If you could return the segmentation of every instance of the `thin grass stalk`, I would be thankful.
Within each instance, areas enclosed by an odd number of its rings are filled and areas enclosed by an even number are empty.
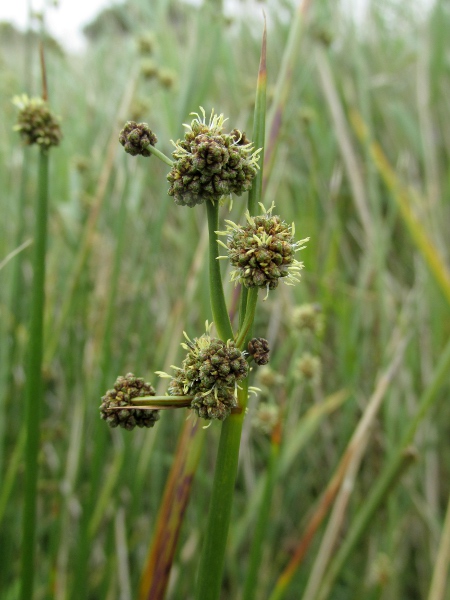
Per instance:
[[[438,551],[436,559],[427,600],[445,600],[446,590],[449,590],[447,583],[448,573],[450,562],[450,496],[449,498],[446,514]]]
[[[368,144],[371,156],[383,180],[390,192],[395,202],[415,244],[423,256],[435,280],[449,303],[450,303],[450,273],[444,260],[422,223],[414,212],[409,199],[411,192],[401,184],[380,145],[375,142],[369,142],[369,135],[367,127],[358,112],[354,110],[351,114],[351,122],[361,142]]]
[[[88,593],[88,580],[87,575],[92,537],[101,521],[104,508],[110,498],[119,477],[123,463],[121,457],[114,456],[113,464],[104,482],[102,476],[104,465],[105,448],[109,442],[107,433],[100,419],[93,424],[93,434],[96,441],[90,461],[89,480],[91,482],[89,495],[84,504],[82,517],[80,521],[80,529],[75,567],[79,583],[73,597],[77,594],[81,596]],[[127,202],[132,174],[126,173],[124,181],[119,184],[123,187],[117,194],[121,196],[115,234],[116,244],[107,298],[107,303],[103,313],[105,317],[101,325],[101,332],[98,337],[102,340],[100,352],[100,364],[101,376],[95,383],[94,389],[87,396],[100,396],[108,386],[111,367],[111,352],[114,318],[116,311],[116,299],[119,282],[120,269],[122,262],[124,245],[126,241],[127,221]],[[88,237],[93,235],[94,229],[88,228],[85,233],[83,256],[78,255],[78,268],[88,259],[92,240]],[[105,187],[108,180],[112,164],[107,161],[103,168],[103,178]],[[97,189],[99,204],[106,188],[101,192],[102,188]],[[112,145],[113,137],[110,138],[111,147],[108,152],[108,156],[113,159]],[[82,275],[80,270],[75,276],[73,283]],[[67,303],[67,310],[71,310],[71,303]],[[118,145],[114,135],[114,148]],[[94,220],[89,226],[94,228]]]
[[[265,483],[252,540],[250,555],[244,587],[242,600],[254,600],[257,591],[258,575],[261,565],[264,543],[267,532],[270,515],[271,503],[276,480],[279,462],[281,438],[281,422],[279,421],[275,427],[271,437],[270,452]]]
[[[13,270],[10,292],[9,318],[6,326],[4,346],[0,354],[4,355],[0,369],[1,390],[0,395],[0,487],[2,487],[2,481],[4,454],[4,446],[7,400],[7,393],[13,394],[13,369],[18,351],[16,331],[22,320],[23,307],[24,301],[22,269],[23,261],[22,253],[20,251],[12,266]],[[18,224],[15,239],[14,247],[18,248],[22,245],[26,229],[25,224],[27,190],[29,161],[27,157],[30,148],[24,148],[21,175],[19,198],[16,215]]]
[[[342,545],[336,554],[328,569],[318,596],[316,600],[325,600],[329,595],[343,567],[363,535],[371,525],[374,515],[391,490],[399,480],[404,470],[415,457],[410,448],[418,428],[424,418],[439,398],[438,394],[446,380],[450,369],[450,340],[446,346],[434,371],[431,382],[421,397],[418,410],[390,461],[385,467],[371,491],[364,504],[355,516],[349,531]]]
[[[51,328],[51,336],[47,345],[44,359],[47,364],[51,361],[57,350],[61,333],[71,311],[77,287],[84,270],[94,240],[97,223],[106,193],[109,180],[114,166],[114,162],[117,151],[117,131],[113,126],[106,150],[104,163],[99,178],[94,200],[92,204],[80,244],[78,253],[75,259],[69,281],[66,287],[66,292],[59,313],[59,317]],[[136,89],[137,73],[135,69],[124,87],[124,93],[117,114],[117,122],[122,124],[131,102]]]
[[[351,139],[349,129],[343,108],[335,85],[331,68],[325,51],[319,47],[316,52],[317,64],[324,94],[329,107],[346,171],[347,177],[352,191],[352,195],[367,239],[368,247],[372,246],[374,239],[373,221],[369,206],[369,201],[366,193],[365,184],[362,175],[362,170],[361,165]]]
[[[292,84],[294,73],[294,68],[300,54],[299,50],[304,21],[312,1],[313,0],[300,0],[295,15],[293,19],[275,87],[275,93],[273,101],[268,117],[268,138],[266,148],[266,154],[264,162],[264,177],[262,182],[263,196],[266,189],[275,163],[275,159],[280,139],[280,134],[283,121],[283,115],[289,96]]]
[[[394,376],[398,369],[405,350],[406,340],[401,340],[390,365],[384,374],[380,377],[375,390],[357,427],[338,465],[332,478],[326,488],[307,526],[292,558],[278,579],[269,600],[282,600],[294,575],[303,561],[314,537],[332,505],[352,464],[357,460],[362,448],[367,444],[367,434],[377,415],[384,397]]]
[[[296,434],[289,440],[284,440],[277,473],[281,478],[286,474],[301,451],[317,430],[324,418],[336,410],[350,397],[348,391],[344,390],[336,393],[324,399],[323,403],[314,406],[309,409],[299,422]],[[254,515],[261,504],[261,500],[265,485],[266,473],[259,478],[254,491],[247,504],[244,515],[235,522],[234,527],[235,535],[230,548],[231,554],[237,554],[238,550],[247,539],[248,531],[250,524],[254,522]]]
[[[45,298],[45,259],[47,243],[48,195],[49,184],[48,179],[48,153],[41,149],[39,156],[38,195],[37,193],[33,262],[33,276],[31,309],[27,363],[27,374],[25,390],[25,420],[26,426],[24,510],[23,523],[21,588],[20,595],[21,600],[29,600],[33,597],[34,577],[35,570],[34,565],[36,530],[37,488],[41,408],[43,397],[42,362],[43,356],[43,325]]]
[[[318,552],[315,559],[302,600],[314,600],[319,589],[341,528],[355,483],[358,470],[368,445],[373,424],[381,408],[383,401],[395,375],[398,371],[402,362],[408,339],[402,339],[398,345],[394,356],[386,372],[379,378],[376,388],[369,401],[363,416],[351,440],[351,445],[355,447],[355,451],[350,462],[345,476],[335,502]]]
[[[156,523],[154,536],[151,544],[142,575],[139,592],[138,600],[163,600],[166,592],[170,573],[185,512],[190,496],[190,491],[201,454],[205,435],[205,429],[201,427],[199,419],[194,425],[191,420],[186,420],[179,440],[174,460],[161,503]]]

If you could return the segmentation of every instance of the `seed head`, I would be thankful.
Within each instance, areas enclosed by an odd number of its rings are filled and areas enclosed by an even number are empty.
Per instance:
[[[258,369],[257,375],[258,385],[260,385],[268,391],[272,390],[278,386],[284,385],[284,377],[279,373],[275,371],[269,366],[264,366]]]
[[[320,305],[318,304],[304,304],[294,308],[291,319],[293,327],[301,331],[309,331],[315,335],[319,335],[322,333],[324,326],[324,320]]]
[[[26,95],[13,97],[13,102],[19,109],[17,124],[14,129],[19,132],[26,145],[38,144],[44,150],[48,150],[50,147],[59,145],[62,137],[59,121],[50,110],[46,102],[40,98],[30,98]]]
[[[255,151],[251,143],[241,134],[235,130],[230,134],[223,133],[224,114],[215,115],[213,110],[207,124],[204,108],[200,107],[202,117],[195,113],[196,118],[188,126],[184,139],[174,143],[175,149],[173,153],[174,163],[167,177],[170,184],[169,195],[173,196],[176,204],[192,207],[205,201],[218,202],[233,193],[239,196],[250,189],[258,167],[257,163],[259,150]],[[244,138],[247,143],[243,143]]]
[[[297,361],[297,373],[299,378],[308,381],[316,381],[320,378],[321,372],[321,361],[319,357],[313,355],[306,351]]]
[[[246,378],[248,374],[248,365],[242,353],[230,339],[226,342],[210,336],[210,327],[207,327],[207,332],[199,338],[195,338],[192,342],[186,335],[187,342],[181,345],[188,352],[180,368],[175,366],[176,374],[169,385],[169,395],[190,395],[194,396],[191,407],[199,417],[206,419],[215,419],[224,420],[230,413],[232,408],[237,406],[236,393],[237,382]]]
[[[148,80],[157,77],[158,73],[158,66],[156,62],[151,58],[146,58],[141,61],[140,69],[143,77]]]
[[[248,352],[253,358],[256,364],[260,366],[265,365],[269,362],[269,354],[270,350],[268,341],[263,338],[254,338],[249,341],[248,346]]]
[[[161,68],[158,72],[158,79],[161,84],[164,88],[169,89],[173,88],[177,81],[177,77],[176,73],[172,69],[166,68]]]
[[[135,377],[133,373],[128,373],[125,377],[119,376],[116,381],[112,390],[108,390],[102,398],[102,403],[100,407],[101,418],[105,420],[109,426],[114,428],[119,426],[128,430],[132,430],[136,427],[153,427],[155,423],[159,418],[159,412],[155,410],[134,409],[118,410],[110,410],[110,409],[124,406],[130,406],[130,400],[135,398],[155,395],[155,391],[150,383],[145,383],[143,378]]]
[[[119,139],[120,143],[124,146],[125,151],[133,156],[140,155],[147,157],[151,156],[151,152],[147,148],[148,144],[155,146],[158,140],[155,134],[151,131],[146,123],[137,123],[133,121],[128,121],[120,132]]]
[[[268,211],[260,204],[264,212],[263,215],[251,217],[247,210],[246,215],[247,224],[243,227],[227,220],[227,230],[217,234],[227,236],[227,243],[223,245],[227,248],[230,261],[235,268],[231,275],[232,281],[243,283],[248,288],[257,287],[272,290],[276,288],[281,278],[285,278],[285,283],[292,285],[299,281],[299,273],[304,265],[295,259],[295,253],[303,248],[309,237],[298,242],[294,241],[294,224],[290,225],[281,220],[279,216],[272,215],[274,203]]]
[[[279,418],[279,407],[273,404],[262,402],[258,407],[256,412],[252,420],[252,425],[263,433],[269,435],[272,433],[273,429],[277,423]]]

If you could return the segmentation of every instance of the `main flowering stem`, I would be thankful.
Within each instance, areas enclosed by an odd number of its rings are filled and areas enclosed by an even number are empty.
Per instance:
[[[203,545],[195,600],[219,600],[220,594],[226,545],[233,501],[233,494],[237,474],[240,442],[242,428],[248,396],[248,379],[246,379],[238,391],[238,402],[242,412],[232,414],[223,422],[219,445],[205,539]]]
[[[214,205],[211,201],[206,201],[209,233],[209,265],[210,287],[210,299],[214,323],[220,338],[225,342],[229,339],[233,339],[233,333],[230,320],[227,309],[223,290],[219,260],[217,260],[219,253],[217,237],[219,204],[215,201]]]
[[[196,600],[215,600],[219,599],[224,563],[225,551],[232,508],[233,494],[237,472],[240,442],[242,427],[248,395],[248,378],[239,385],[238,396],[239,412],[233,413],[223,422],[219,445],[206,532],[202,550],[196,593]],[[220,271],[220,265],[217,259],[219,254],[216,231],[218,230],[218,203],[214,204],[208,201],[207,206],[209,233],[210,296],[214,322],[219,335],[224,341],[234,338],[224,296]]]
[[[40,416],[43,392],[42,374],[43,334],[43,322],[45,291],[45,259],[47,240],[48,188],[48,150],[40,149],[39,173],[34,244],[32,301],[31,306],[25,402],[26,402],[26,432],[25,497],[24,508],[22,554],[21,600],[28,600],[33,597],[35,540],[36,536],[36,512],[37,492]]]

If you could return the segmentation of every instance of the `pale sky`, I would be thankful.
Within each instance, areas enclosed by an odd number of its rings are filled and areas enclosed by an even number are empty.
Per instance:
[[[55,2],[40,0],[0,0],[0,21],[8,21],[23,29],[26,27],[28,15],[28,6],[30,2],[33,11],[41,11],[44,5],[46,6],[45,14],[48,29],[55,37],[70,49],[79,49],[83,43],[83,37],[81,31],[82,26],[91,21],[102,8],[111,4],[111,0],[60,0]]]
[[[84,38],[80,29],[87,23],[92,20],[101,9],[116,2],[120,4],[120,0],[0,0],[0,21],[10,21],[20,28],[25,29],[27,23],[28,7],[30,3],[33,11],[39,11],[46,5],[46,24],[50,33],[69,49],[76,50],[83,47]],[[368,0],[340,0],[355,16],[357,20],[362,19]],[[434,0],[413,0],[415,7],[429,7]],[[228,0],[228,7],[235,11],[236,0]],[[193,3],[197,3],[201,0],[184,0]],[[258,4],[260,11],[262,5]]]

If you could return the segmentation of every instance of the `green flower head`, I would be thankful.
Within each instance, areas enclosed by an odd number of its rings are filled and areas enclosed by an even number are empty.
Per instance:
[[[19,109],[17,124],[14,129],[19,132],[25,144],[30,145],[35,144],[39,145],[41,149],[47,151],[50,147],[59,145],[62,137],[59,121],[50,110],[46,102],[40,98],[29,98],[25,95],[13,97],[13,102]]]
[[[125,376],[119,376],[116,381],[113,389],[107,391],[102,398],[102,402],[100,408],[100,416],[110,427],[114,428],[118,426],[128,430],[133,430],[136,426],[149,428],[154,426],[155,422],[159,419],[159,412],[155,410],[151,410],[139,408],[129,408],[131,399],[147,396],[155,396],[155,391],[151,384],[144,382],[144,378],[136,377],[133,373],[129,373]],[[120,407],[129,407],[121,410]]]
[[[268,211],[260,204],[264,212],[261,216],[252,217],[247,210],[246,215],[247,224],[242,226],[227,220],[227,230],[216,233],[227,236],[227,244],[220,242],[227,250],[231,265],[236,268],[232,271],[232,281],[239,282],[250,288],[255,287],[273,290],[278,286],[280,280],[284,280],[288,285],[293,285],[299,281],[300,273],[304,265],[295,259],[295,253],[304,248],[308,238],[295,242],[294,237],[295,229],[294,224],[289,225],[278,216],[272,214],[274,203]]]
[[[202,118],[196,113],[192,113],[196,118],[188,125],[184,126],[188,129],[183,139],[174,143],[175,149],[173,153],[174,163],[167,177],[170,184],[169,195],[173,196],[176,204],[192,207],[205,201],[220,202],[223,198],[232,194],[240,195],[251,188],[253,180],[257,173],[259,149],[255,151],[253,145],[245,139],[245,134],[235,129],[229,135],[223,132],[225,120],[223,114],[217,115],[212,112],[207,124],[204,108],[200,107]]]
[[[173,396],[187,395],[193,396],[191,407],[199,417],[209,420],[213,419],[224,420],[230,413],[232,408],[237,407],[236,390],[238,382],[246,378],[248,374],[248,365],[243,353],[236,347],[234,342],[230,340],[224,342],[217,338],[211,337],[210,331],[212,327],[207,325],[206,333],[192,341],[185,334],[186,342],[181,345],[188,352],[180,367],[174,367],[176,373],[169,384],[168,393]]]

